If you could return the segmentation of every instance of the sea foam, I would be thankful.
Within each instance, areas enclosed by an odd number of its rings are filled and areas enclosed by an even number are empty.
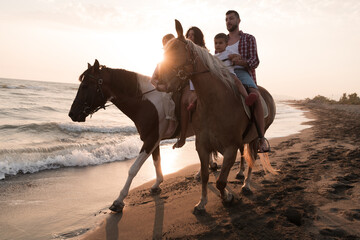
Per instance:
[[[121,161],[133,158],[137,156],[143,142],[136,136],[128,136],[125,141],[117,144],[110,145],[102,145],[85,148],[77,148],[69,150],[55,151],[57,152],[51,154],[47,153],[16,154],[8,154],[5,158],[0,161],[0,179],[4,179],[6,175],[15,175],[19,173],[33,173],[44,170],[61,168],[62,167],[80,167],[96,165],[117,161]]]

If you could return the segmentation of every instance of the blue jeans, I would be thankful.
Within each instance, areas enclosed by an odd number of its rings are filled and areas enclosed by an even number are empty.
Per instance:
[[[244,69],[234,69],[234,71],[237,77],[242,83],[244,86],[249,88],[249,87],[257,89],[258,88],[255,83],[254,81],[248,72]]]

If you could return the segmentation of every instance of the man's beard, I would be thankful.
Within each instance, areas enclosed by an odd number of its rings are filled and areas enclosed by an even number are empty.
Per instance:
[[[229,32],[232,32],[237,29],[239,25],[237,24],[233,25],[233,26],[229,28],[230,27],[227,28]]]

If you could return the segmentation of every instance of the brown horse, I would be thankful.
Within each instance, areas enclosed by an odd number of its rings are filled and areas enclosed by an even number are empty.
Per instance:
[[[218,151],[224,156],[223,163],[220,174],[216,182],[216,186],[220,192],[222,200],[226,203],[231,202],[233,198],[232,194],[225,189],[227,182],[228,174],[236,159],[237,150],[242,148],[245,143],[245,158],[249,166],[248,176],[245,180],[244,187],[249,188],[251,172],[251,168],[257,156],[257,143],[258,135],[255,126],[251,127],[249,132],[244,137],[243,135],[246,131],[249,121],[234,82],[234,78],[230,74],[226,67],[222,64],[205,49],[198,46],[184,38],[181,24],[176,19],[176,29],[178,37],[170,41],[165,48],[164,60],[161,64],[159,70],[160,81],[167,86],[167,91],[173,91],[178,88],[191,79],[193,83],[198,97],[196,111],[192,118],[192,122],[196,137],[196,147],[201,163],[202,194],[200,202],[195,207],[195,211],[204,211],[207,200],[207,185],[209,177],[208,166],[209,155],[213,152]],[[274,120],[276,110],[274,101],[271,95],[263,88],[259,87],[260,92],[266,103],[269,113],[265,120],[266,130]],[[265,169],[275,173],[267,158],[261,163]]]
[[[167,103],[163,101],[164,97],[164,93],[157,91],[151,83],[149,77],[133,72],[128,71],[121,69],[113,69],[101,66],[96,59],[94,65],[88,64],[88,69],[84,71],[79,78],[81,83],[69,113],[69,117],[74,121],[79,122],[84,122],[87,116],[94,113],[101,108],[105,108],[106,102],[110,101],[115,105],[134,122],[143,144],[138,157],[130,168],[126,182],[118,197],[110,208],[112,211],[121,212],[124,206],[124,199],[128,194],[131,183],[134,178],[147,158],[152,155],[154,164],[156,171],[156,180],[151,189],[152,193],[157,193],[161,190],[159,186],[163,181],[163,176],[160,163],[160,153],[159,144],[161,140],[171,138],[165,135],[168,124],[168,120],[166,120],[163,104]],[[194,135],[191,124],[187,136]],[[210,162],[213,162],[211,157]],[[213,163],[212,167],[215,167]]]

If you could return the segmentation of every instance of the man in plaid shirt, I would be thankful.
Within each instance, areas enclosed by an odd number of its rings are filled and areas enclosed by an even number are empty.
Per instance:
[[[259,60],[257,52],[256,41],[255,37],[239,30],[239,25],[241,20],[239,14],[233,10],[229,10],[226,14],[226,27],[229,32],[228,45],[226,49],[231,53],[228,57],[233,62],[235,73],[242,83],[248,90],[252,94],[256,94],[257,98],[254,104],[254,109],[255,121],[257,122],[259,138],[259,152],[268,152],[270,148],[267,141],[264,136],[264,118],[262,105],[259,98],[260,94],[256,82],[255,68],[259,65]]]

